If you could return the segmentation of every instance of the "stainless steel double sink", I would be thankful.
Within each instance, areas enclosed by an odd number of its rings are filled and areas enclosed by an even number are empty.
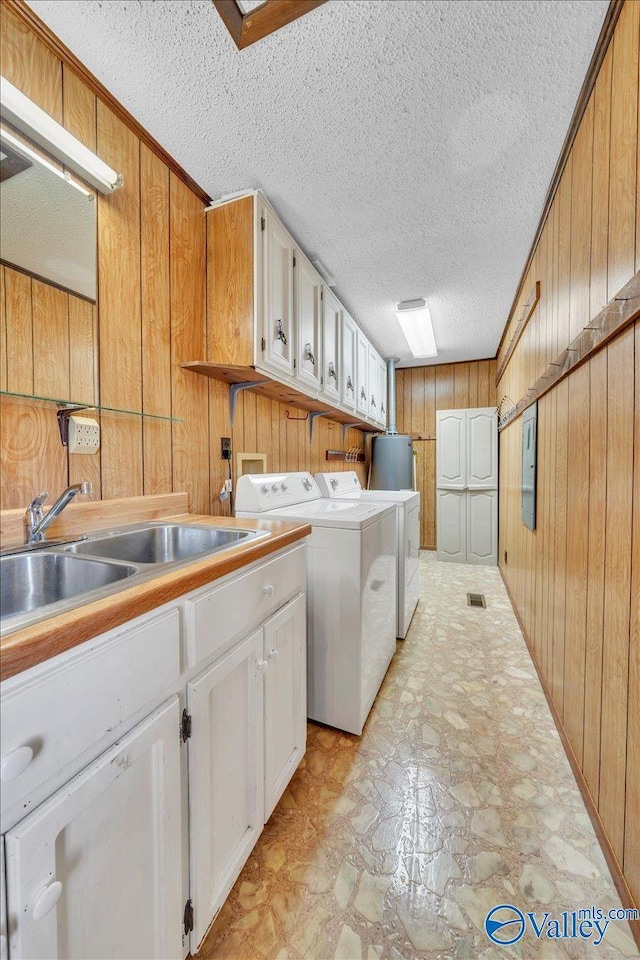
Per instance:
[[[132,585],[132,577],[138,582],[187,563],[267,535],[266,532],[174,523],[147,523],[129,527],[118,528],[107,533],[101,532],[71,543],[38,544],[36,549],[29,548],[0,557],[0,618],[3,622],[3,633],[19,629],[45,616],[51,616]]]

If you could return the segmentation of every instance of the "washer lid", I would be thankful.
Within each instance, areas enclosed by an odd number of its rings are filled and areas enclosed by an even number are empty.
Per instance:
[[[387,490],[361,490],[342,494],[338,499],[352,501],[358,501],[362,503],[393,503],[406,506],[412,506],[419,501],[420,495],[418,491],[408,490],[395,491]]]
[[[309,522],[313,526],[360,530],[378,521],[381,517],[395,514],[395,508],[394,504],[386,505],[379,503],[362,504],[340,499],[333,500],[325,499],[320,499],[304,503],[275,509],[262,514],[263,519],[301,520]]]

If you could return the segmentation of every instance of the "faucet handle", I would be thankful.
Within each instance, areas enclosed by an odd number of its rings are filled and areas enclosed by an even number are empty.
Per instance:
[[[90,495],[93,491],[93,486],[92,482],[85,481],[80,484],[80,493],[84,495]]]
[[[46,501],[49,495],[49,491],[44,491],[40,493],[32,500],[27,509],[30,510],[36,510],[42,507]]]

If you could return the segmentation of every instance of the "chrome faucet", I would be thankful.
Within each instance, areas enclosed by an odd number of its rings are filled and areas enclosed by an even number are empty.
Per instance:
[[[26,542],[30,544],[46,541],[45,533],[49,526],[77,494],[89,495],[92,491],[92,485],[89,481],[67,487],[45,516],[43,506],[49,495],[46,491],[39,494],[28,506],[25,515],[25,524]]]

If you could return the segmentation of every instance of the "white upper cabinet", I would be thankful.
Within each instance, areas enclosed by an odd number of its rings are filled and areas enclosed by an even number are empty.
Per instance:
[[[288,379],[293,377],[294,369],[293,328],[293,266],[294,248],[292,239],[270,208],[265,205],[262,214],[264,220],[263,239],[263,334],[265,348],[262,357],[262,365],[277,375]]]
[[[359,413],[366,417],[369,415],[369,393],[368,389],[369,377],[369,355],[370,345],[365,335],[358,328],[357,332],[356,355],[356,407]]]
[[[388,403],[387,394],[387,368],[384,360],[378,356],[378,394],[380,399],[378,411],[378,422],[383,427],[387,427],[388,415],[387,407]]]
[[[437,424],[437,487],[452,490],[464,490],[466,486],[466,451],[465,447],[466,433],[466,410],[461,410],[438,411]]]
[[[295,373],[296,379],[305,385],[314,396],[320,388],[321,366],[320,348],[321,318],[321,300],[322,280],[309,261],[300,250],[296,249],[294,253],[294,324],[296,344],[296,366]]]
[[[381,400],[379,392],[379,355],[373,346],[369,343],[368,348],[368,376],[369,418],[376,422],[379,422],[380,416],[380,404]]]
[[[340,377],[341,389],[341,406],[354,411],[356,404],[356,390],[357,382],[356,369],[357,347],[358,328],[355,322],[347,312],[343,309],[342,318],[342,348]]]
[[[342,309],[338,301],[326,285],[322,292],[322,353],[321,396],[329,402],[337,406],[340,401],[340,388],[341,366],[340,350],[342,314]]]
[[[178,958],[183,955],[181,939],[183,923],[181,830],[181,780],[178,700],[175,696],[8,832],[5,838],[11,956],[25,960],[87,960],[91,958]]]
[[[467,410],[467,485],[469,489],[495,489],[498,484],[497,472],[498,468],[498,448],[497,415],[495,408],[479,408]]]

